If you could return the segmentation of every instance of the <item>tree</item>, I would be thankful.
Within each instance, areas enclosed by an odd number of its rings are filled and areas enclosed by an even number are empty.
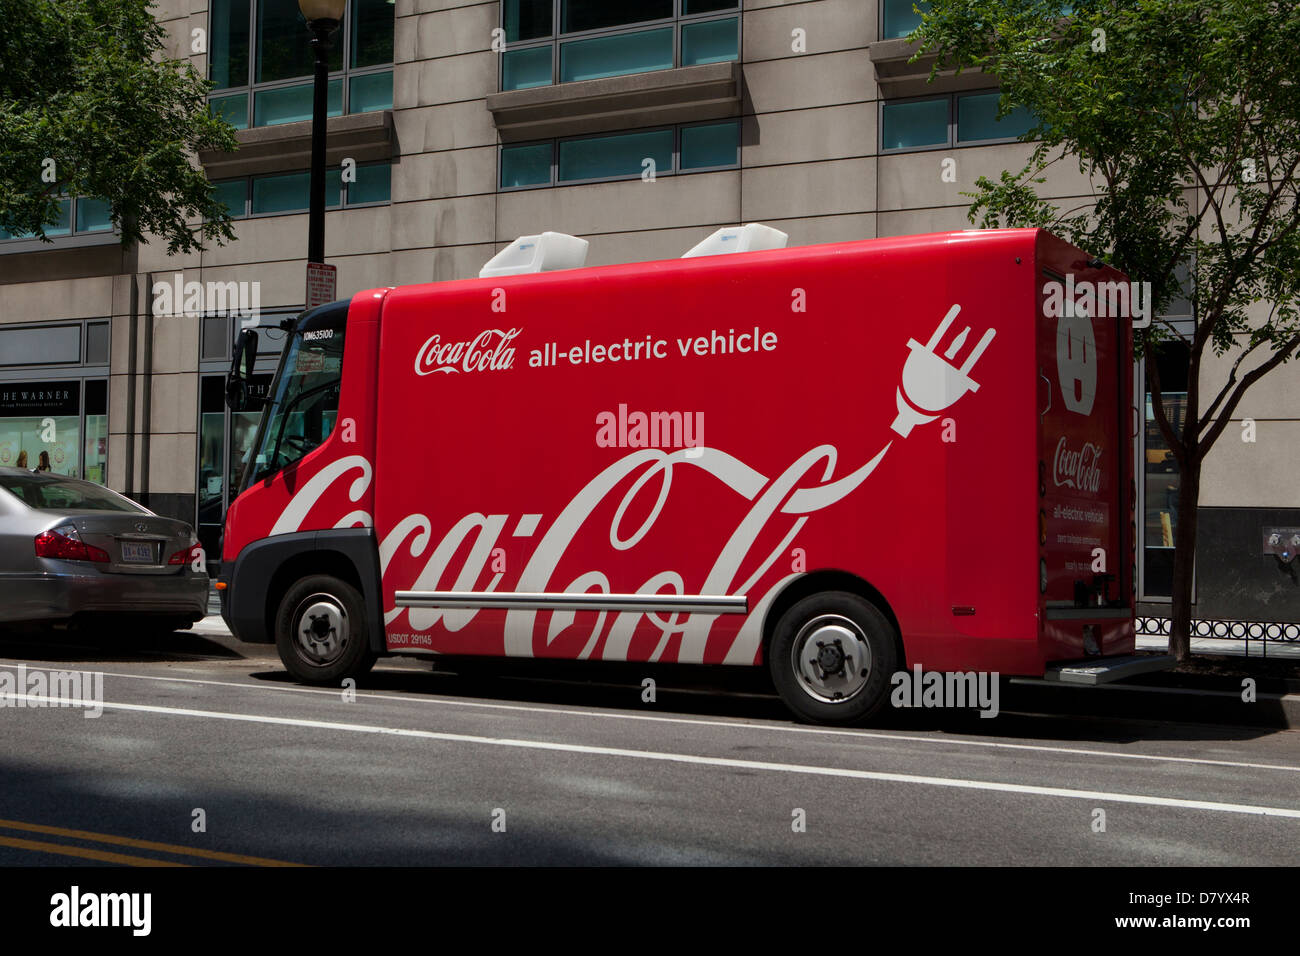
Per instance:
[[[234,238],[226,208],[215,200],[212,187],[190,158],[200,149],[234,150],[236,145],[230,124],[209,114],[205,100],[208,84],[188,63],[163,57],[165,32],[152,16],[149,0],[0,0],[0,149],[0,226],[14,234],[29,233],[46,240],[45,228],[58,221],[60,197],[77,196],[106,200],[124,246],[152,235],[166,241],[170,253],[196,251],[210,238],[220,243]],[[205,221],[193,227],[186,221],[200,217]]]
[[[1300,202],[1296,175],[1300,160],[1300,11],[1295,0],[1081,0],[1068,7],[1052,0],[935,0],[913,35],[922,53],[938,54],[931,78],[942,68],[980,68],[1001,83],[1003,114],[1018,105],[1031,109],[1040,123],[1021,139],[1040,141],[1026,167],[995,182],[981,176],[969,214],[984,227],[1007,225],[1048,227],[1137,280],[1151,282],[1156,315],[1178,291],[1177,269],[1189,268],[1193,322],[1187,335],[1165,321],[1136,332],[1135,349],[1145,363],[1155,421],[1181,471],[1172,590],[1170,651],[1181,661],[1190,655],[1192,585],[1202,464],[1250,387],[1295,354],[1300,343],[1296,296],[1300,294]],[[1094,203],[1064,211],[1037,196],[1044,169],[1069,157],[1103,189]],[[1186,402],[1181,429],[1165,408],[1156,357],[1173,342],[1183,342],[1190,356]],[[1216,355],[1237,349],[1229,374],[1203,391],[1202,370],[1208,348]]]

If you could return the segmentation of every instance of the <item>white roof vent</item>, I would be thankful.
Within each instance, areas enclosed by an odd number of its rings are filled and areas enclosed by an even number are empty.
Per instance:
[[[538,235],[520,237],[486,263],[480,271],[480,278],[527,274],[582,267],[585,263],[589,244],[587,240],[561,233],[548,231]]]
[[[722,228],[718,230],[685,253],[683,258],[786,248],[789,236],[781,231],[759,223],[751,223],[743,226]]]

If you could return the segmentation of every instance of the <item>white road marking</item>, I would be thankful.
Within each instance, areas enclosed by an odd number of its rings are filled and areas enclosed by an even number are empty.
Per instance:
[[[751,729],[785,733],[872,739],[1038,752],[1067,755],[1179,763],[1300,773],[1300,766],[1099,750],[1004,742],[843,729],[649,715],[459,700],[359,692],[356,699],[487,709],[558,715],[616,719],[739,729]],[[103,676],[146,681],[207,685],[283,693],[300,693],[339,698],[340,690],[305,687],[292,687],[231,681],[107,672]]]
[[[1155,806],[1300,819],[1300,809],[1226,803],[1113,792],[1080,790],[986,781],[828,767],[575,744],[496,737],[249,714],[239,714],[149,705],[103,702],[104,709],[182,717],[190,717],[442,741],[454,743],[605,756],[706,766],[856,779],[939,787]],[[13,694],[13,698],[72,706],[82,702],[68,698]]]

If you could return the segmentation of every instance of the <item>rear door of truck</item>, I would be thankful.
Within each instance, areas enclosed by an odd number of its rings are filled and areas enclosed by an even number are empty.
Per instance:
[[[1045,661],[1127,653],[1133,650],[1133,586],[1131,380],[1131,307],[1127,278],[1111,268],[1092,268],[1078,250],[1050,237],[1040,245],[1038,339],[1040,610]]]

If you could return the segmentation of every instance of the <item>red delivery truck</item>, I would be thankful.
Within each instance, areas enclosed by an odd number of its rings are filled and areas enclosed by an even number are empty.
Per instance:
[[[1131,322],[1095,310],[1086,288],[1127,286],[1125,277],[1043,230],[953,232],[368,290],[293,319],[238,496],[225,519],[220,586],[223,618],[241,641],[272,642],[295,679],[329,684],[366,672],[378,655],[411,653],[767,666],[785,703],[802,719],[831,723],[863,721],[883,704],[896,669],[1042,676],[1063,661],[1104,665],[1134,651],[1134,480],[1132,455]],[[238,353],[230,393],[239,393]]]

